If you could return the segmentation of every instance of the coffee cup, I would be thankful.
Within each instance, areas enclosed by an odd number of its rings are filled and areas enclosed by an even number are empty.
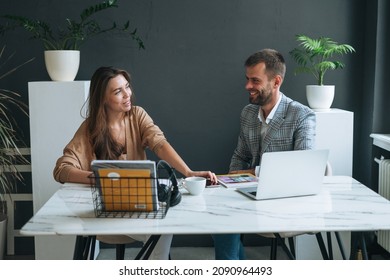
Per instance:
[[[185,189],[192,195],[200,195],[203,191],[205,189],[206,183],[206,178],[200,177],[188,177],[186,178],[185,178],[182,184]]]

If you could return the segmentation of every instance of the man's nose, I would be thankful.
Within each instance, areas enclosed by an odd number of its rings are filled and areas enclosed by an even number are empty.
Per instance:
[[[252,88],[252,83],[249,81],[247,81],[245,85],[245,89],[248,90]]]

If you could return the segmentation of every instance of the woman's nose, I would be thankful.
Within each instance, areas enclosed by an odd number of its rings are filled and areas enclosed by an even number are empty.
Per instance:
[[[130,97],[131,96],[131,92],[130,92],[126,90],[124,90],[123,93],[123,97],[126,98]]]

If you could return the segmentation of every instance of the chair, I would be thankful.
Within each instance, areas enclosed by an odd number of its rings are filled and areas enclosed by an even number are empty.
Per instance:
[[[125,250],[126,244],[137,242],[138,241],[126,235],[100,235],[96,236],[96,240],[98,240],[101,242],[108,244],[115,245],[116,247],[116,260],[124,260]]]
[[[125,250],[125,245],[131,243],[136,242],[136,240],[128,236],[124,235],[100,235],[96,236],[89,236],[85,238],[83,242],[85,242],[84,248],[86,248],[80,257],[82,259],[93,259],[94,257],[94,253],[96,241],[97,240],[104,243],[109,244],[116,245],[116,260],[124,260]]]
[[[267,238],[271,238],[270,260],[276,260],[277,254],[277,247],[279,243],[282,248],[290,259],[296,259],[295,250],[294,237],[305,234],[314,234],[316,237],[322,256],[324,260],[329,260],[333,259],[333,252],[332,247],[331,232],[326,232],[327,244],[327,249],[321,233],[321,232],[314,233],[302,232],[289,232],[285,233],[273,233],[269,234],[259,233],[259,235]],[[341,240],[339,232],[334,232],[337,241],[343,260],[347,259],[346,258],[345,251]],[[325,170],[325,176],[332,176],[333,173],[331,165],[328,161]],[[285,240],[287,238],[289,246],[286,245]]]
[[[126,235],[92,235],[88,236],[77,236],[76,241],[75,249],[73,259],[76,260],[93,260],[95,256],[95,250],[96,240],[107,244],[111,244],[116,245],[116,260],[124,260],[125,250],[126,244],[136,242],[138,241]],[[155,244],[154,242],[158,241],[160,237],[159,235],[155,235],[150,237],[135,258],[137,260],[144,259],[142,260],[148,259],[152,251],[149,249],[154,248]],[[169,253],[168,259],[171,260],[171,256]]]

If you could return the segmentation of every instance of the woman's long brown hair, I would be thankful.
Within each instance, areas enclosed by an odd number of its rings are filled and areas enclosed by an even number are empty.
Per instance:
[[[97,159],[117,159],[123,152],[125,147],[117,143],[113,138],[110,132],[107,122],[107,112],[104,105],[106,97],[105,95],[107,86],[111,79],[122,74],[129,83],[131,88],[131,81],[129,73],[124,70],[118,69],[111,67],[101,67],[96,70],[91,79],[91,81],[88,101],[87,122],[87,128],[90,140]],[[131,101],[133,101],[133,93],[131,96]]]

